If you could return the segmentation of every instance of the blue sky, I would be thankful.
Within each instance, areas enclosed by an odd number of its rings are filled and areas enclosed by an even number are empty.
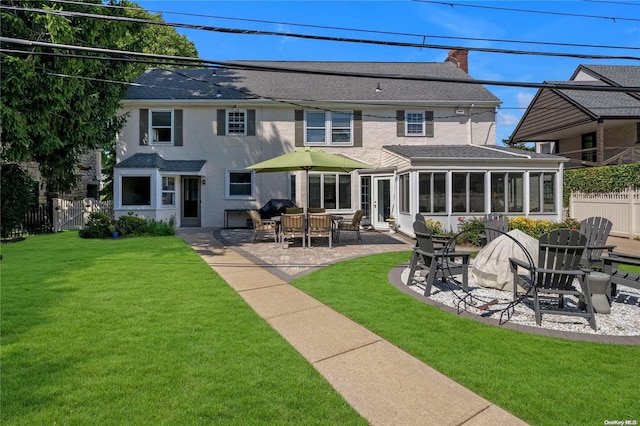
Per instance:
[[[245,29],[417,43],[539,51],[640,57],[640,0],[582,1],[475,1],[451,0],[456,6],[406,0],[378,1],[199,1],[137,1],[146,10],[164,11],[165,21]],[[241,60],[394,61],[441,62],[447,57],[447,50],[410,48],[300,39],[281,36],[239,35],[189,30],[178,30],[194,42],[201,58],[213,60]],[[640,65],[638,60],[611,59],[605,60],[473,52],[469,52],[469,73],[473,78],[485,80],[534,82],[568,80],[579,64],[624,65]],[[516,87],[485,86],[503,101],[497,119],[497,142],[508,138],[537,90]],[[437,38],[442,36],[632,47],[637,49],[621,49],[549,46]],[[622,19],[607,19],[486,9],[466,6],[483,6],[597,16]],[[304,24],[421,35],[413,36],[369,33],[295,26],[290,24]],[[168,12],[175,12],[241,19],[275,21],[280,23],[264,23],[174,14]]]

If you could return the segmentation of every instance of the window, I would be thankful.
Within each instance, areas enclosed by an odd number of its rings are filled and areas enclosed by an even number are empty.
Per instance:
[[[519,213],[523,212],[524,192],[524,188],[523,173],[519,172],[512,172],[508,173],[492,173],[491,178],[491,188],[492,196],[491,211],[500,213],[509,212]]]
[[[151,123],[151,144],[172,144],[173,142],[172,138],[173,112],[170,110],[150,110],[151,117],[150,121]]]
[[[228,169],[226,179],[226,197],[233,199],[251,199],[255,198],[254,193],[254,172],[250,171],[240,170],[236,171]]]
[[[336,209],[343,209],[348,210],[352,208],[351,204],[352,180],[350,174],[332,173],[309,173],[309,207],[315,208]]]
[[[292,173],[291,175],[290,173],[289,190],[289,199],[295,204],[297,204],[296,198],[297,199],[296,175]]]
[[[122,176],[122,206],[151,206],[151,176]]]
[[[409,173],[403,174],[399,176],[399,189],[400,213],[410,213],[410,194]]]
[[[420,213],[442,213],[446,212],[446,184],[445,173],[419,173],[419,209]]]
[[[596,134],[594,131],[593,133],[583,134],[582,137],[582,161],[597,162],[597,152],[596,148],[597,144],[596,139]]]
[[[530,212],[538,213],[547,212],[556,212],[555,197],[555,173],[530,173]]]
[[[162,177],[162,206],[175,206],[175,177]]]
[[[410,136],[425,136],[425,115],[424,111],[405,111],[405,135]]]
[[[316,144],[329,145],[333,144],[340,145],[349,145],[353,143],[352,136],[352,112],[329,112],[307,111],[305,114],[305,144]]]
[[[247,115],[245,110],[231,109],[233,110],[227,110],[226,129],[226,135],[247,135],[246,129],[247,129],[246,123]]]
[[[452,212],[470,212],[475,213],[480,212],[484,212],[484,173],[452,173]]]

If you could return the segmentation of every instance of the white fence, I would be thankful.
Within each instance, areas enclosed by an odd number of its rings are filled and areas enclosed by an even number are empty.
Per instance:
[[[612,221],[613,225],[611,231],[611,235],[616,236],[634,238],[640,236],[640,190],[629,190],[619,193],[572,193],[570,199],[569,216],[579,221],[588,217],[597,216],[604,217]]]
[[[75,229],[79,229],[85,226],[89,218],[90,213],[95,212],[100,212],[113,217],[113,201],[99,201],[92,198],[85,198],[84,200],[72,201],[56,198],[53,201],[53,206],[54,232],[58,232],[64,230]]]

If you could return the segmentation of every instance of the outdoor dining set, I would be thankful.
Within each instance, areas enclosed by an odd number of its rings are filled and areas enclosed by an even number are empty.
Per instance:
[[[615,246],[605,244],[613,224],[609,220],[599,217],[592,217],[582,221],[579,229],[556,229],[542,235],[537,242],[534,253],[501,259],[510,281],[510,288],[500,288],[512,292],[513,300],[532,299],[537,325],[541,325],[543,313],[548,314],[578,316],[585,318],[593,329],[597,330],[595,313],[604,314],[611,312],[611,305],[616,296],[618,285],[640,289],[640,275],[617,268],[621,265],[640,266],[640,257],[634,255],[614,252]],[[416,243],[409,267],[407,285],[418,285],[424,289],[424,295],[430,297],[435,279],[453,281],[465,292],[469,291],[468,277],[471,270],[468,253],[455,251],[455,241],[438,246],[437,241],[425,225],[423,219],[418,217],[414,224]],[[513,238],[513,231],[509,232],[507,217],[490,216],[485,218],[485,245],[474,261],[473,269],[484,249],[493,250],[497,244],[509,243],[509,238],[523,250],[525,246]],[[575,296],[578,301],[576,310],[564,309],[564,298],[569,295]],[[494,278],[499,276],[498,272],[492,271]],[[490,266],[495,270],[498,264],[494,263]],[[454,276],[462,277],[459,282]]]
[[[269,219],[262,219],[257,210],[249,210],[248,212],[253,223],[254,232],[252,242],[256,241],[260,236],[267,235],[273,238],[274,242],[281,244],[283,248],[288,247],[289,242],[299,238],[303,247],[311,247],[313,238],[327,238],[329,248],[333,247],[334,242],[338,245],[341,232],[350,231],[356,233],[358,239],[361,243],[360,224],[363,214],[361,210],[356,211],[350,220],[342,216],[328,213],[321,209],[309,208],[305,214],[303,208],[286,208],[285,212]]]

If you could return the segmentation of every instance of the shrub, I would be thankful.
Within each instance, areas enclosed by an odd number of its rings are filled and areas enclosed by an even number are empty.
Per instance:
[[[94,212],[95,213],[90,213],[88,221],[84,228],[79,231],[79,236],[82,238],[109,238],[116,229],[114,220],[110,217],[102,213]]]
[[[162,221],[150,220],[147,225],[146,231],[149,235],[156,236],[166,236],[175,235],[175,217],[173,216],[166,222]]]
[[[509,230],[518,229],[538,240],[542,234],[549,232],[554,229],[564,228],[579,229],[580,225],[575,219],[568,219],[565,221],[556,223],[548,220],[539,220],[523,217],[514,217],[509,219]],[[460,217],[458,225],[458,232],[460,233],[457,238],[458,244],[470,244],[476,246],[481,246],[482,238],[484,234],[484,218],[474,218],[466,220]]]
[[[120,235],[125,236],[135,236],[144,234],[147,230],[148,225],[146,219],[135,216],[131,213],[128,215],[122,216],[116,221],[115,226],[116,230]]]
[[[32,178],[17,164],[12,163],[2,165],[1,169],[0,186],[0,201],[2,216],[0,223],[0,233],[3,238],[9,236],[13,230],[21,225],[24,221],[26,214],[38,200],[35,195],[37,186],[37,182]]]

